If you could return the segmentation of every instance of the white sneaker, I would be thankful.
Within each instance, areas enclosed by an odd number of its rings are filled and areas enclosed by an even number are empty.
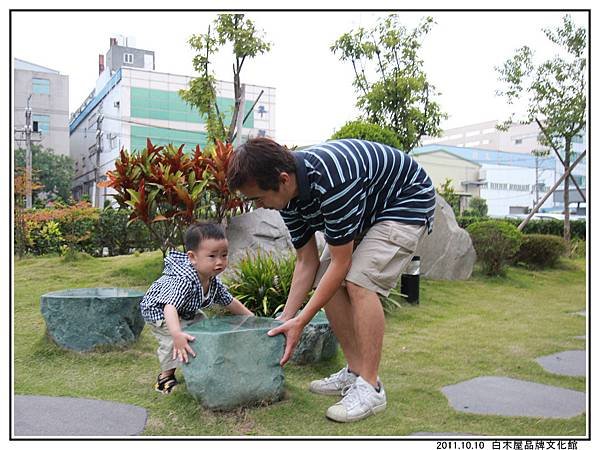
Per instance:
[[[353,385],[358,376],[348,370],[348,366],[347,365],[339,371],[323,379],[311,381],[309,389],[311,392],[323,395],[341,395],[343,389],[348,386]]]
[[[386,395],[383,386],[379,381],[380,393],[369,383],[359,376],[354,384],[346,388],[342,394],[344,396],[342,400],[329,408],[326,413],[327,417],[338,422],[353,422],[384,411],[386,407]]]

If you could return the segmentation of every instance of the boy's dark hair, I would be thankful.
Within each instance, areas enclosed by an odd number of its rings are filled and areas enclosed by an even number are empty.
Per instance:
[[[295,159],[291,151],[268,138],[260,137],[251,139],[236,148],[230,161],[227,172],[227,178],[229,189],[235,191],[249,182],[255,182],[261,190],[268,190],[279,191],[279,176],[281,172],[296,173]]]
[[[203,241],[207,239],[221,240],[226,239],[225,231],[219,224],[207,222],[198,222],[189,226],[186,231],[184,238],[184,244],[186,251],[190,250],[195,251],[201,243]]]

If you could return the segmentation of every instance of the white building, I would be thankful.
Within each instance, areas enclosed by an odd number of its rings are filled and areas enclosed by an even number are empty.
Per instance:
[[[488,206],[488,215],[493,216],[505,216],[511,214],[521,214],[534,206],[537,200],[541,199],[558,178],[555,157],[537,158],[532,155],[481,149],[458,147],[435,144],[414,148],[411,153],[428,172],[430,164],[432,171],[436,172],[439,179],[450,178],[457,172],[450,167],[445,172],[441,166],[445,154],[452,154],[459,158],[479,164],[480,168],[476,179],[454,180],[454,186],[460,185],[464,186],[464,192],[471,192],[467,188],[475,183],[479,189],[479,197],[485,199]],[[542,206],[547,209],[553,209],[556,205],[551,195]],[[441,155],[437,160],[440,164],[433,165],[435,155]]]
[[[95,88],[77,111],[72,114],[70,125],[71,156],[75,161],[76,175],[73,185],[74,198],[87,194],[96,206],[102,206],[107,194],[106,189],[102,188],[96,192],[96,172],[99,180],[103,179],[107,171],[112,170],[120,149],[124,148],[130,151],[138,151],[146,147],[147,137],[157,146],[172,143],[177,146],[185,143],[185,150],[192,151],[198,143],[203,148],[206,143],[205,123],[199,113],[182,100],[178,93],[179,89],[187,89],[192,77],[154,71],[154,53],[121,45],[115,39],[111,39],[111,46],[106,56],[107,67],[104,67],[104,56],[99,57],[99,76]],[[260,95],[258,102],[243,124],[242,139],[263,135],[275,138],[275,88],[245,85],[245,108],[246,114]],[[231,116],[234,102],[233,83],[217,81],[217,103],[221,112],[226,115],[225,124]]]

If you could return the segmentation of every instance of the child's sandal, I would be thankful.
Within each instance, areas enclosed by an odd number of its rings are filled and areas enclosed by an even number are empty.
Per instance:
[[[174,374],[169,375],[161,378],[159,373],[157,381],[154,387],[156,391],[160,392],[164,394],[169,394],[178,383],[176,378]]]

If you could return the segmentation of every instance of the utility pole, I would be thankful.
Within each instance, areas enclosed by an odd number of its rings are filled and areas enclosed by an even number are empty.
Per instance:
[[[102,128],[102,124],[104,117],[102,111],[102,105],[100,105],[96,122],[97,126],[96,135],[96,144],[95,153],[96,159],[94,169],[94,182],[93,189],[92,206],[99,207],[99,191],[97,186],[100,180],[100,154],[102,151],[102,139],[103,135]]]
[[[26,149],[26,170],[25,174],[26,182],[26,201],[25,208],[32,208],[32,142],[40,142],[41,138],[38,131],[37,126],[34,128],[31,121],[32,115],[32,111],[30,103],[32,94],[29,94],[27,101],[27,105],[25,111],[25,125],[23,129],[14,130],[24,135],[26,137],[15,138],[15,141],[20,142],[25,141]]]

